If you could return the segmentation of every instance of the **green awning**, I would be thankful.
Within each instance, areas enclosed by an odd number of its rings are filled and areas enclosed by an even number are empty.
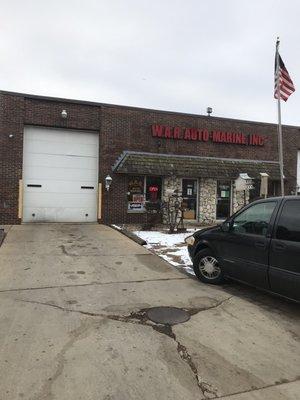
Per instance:
[[[226,179],[236,179],[240,173],[247,173],[253,179],[260,179],[260,173],[267,173],[272,180],[280,180],[279,162],[260,160],[235,159],[225,158],[201,157],[153,153],[125,151],[120,156],[113,167],[113,171],[117,173],[128,174],[165,176],[174,175],[182,177]]]

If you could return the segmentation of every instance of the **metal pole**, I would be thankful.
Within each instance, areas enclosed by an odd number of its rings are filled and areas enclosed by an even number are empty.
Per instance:
[[[278,116],[278,146],[279,160],[280,170],[281,192],[281,196],[284,196],[284,182],[283,161],[283,150],[282,135],[281,114],[280,92],[279,70],[279,42],[280,44],[279,38],[277,38],[276,47],[276,73],[277,89],[276,87],[277,92],[277,96]]]
[[[111,225],[110,218],[110,200],[109,202],[110,198],[110,191],[108,187],[107,194],[107,211],[108,225]]]

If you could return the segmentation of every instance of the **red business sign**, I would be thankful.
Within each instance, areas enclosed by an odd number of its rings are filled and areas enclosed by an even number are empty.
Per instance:
[[[206,129],[188,128],[172,127],[160,125],[152,125],[152,136],[154,137],[167,139],[195,141],[206,142],[223,143],[244,145],[255,146],[262,146],[265,144],[266,138],[263,136],[256,134],[246,134],[239,132],[226,131],[214,130],[210,131]]]

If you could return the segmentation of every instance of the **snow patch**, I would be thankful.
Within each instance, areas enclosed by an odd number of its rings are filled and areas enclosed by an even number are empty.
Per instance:
[[[120,226],[113,224],[111,226],[118,230],[122,230],[122,228]]]
[[[190,274],[194,275],[192,265],[184,239],[189,236],[193,234],[197,229],[188,229],[187,233],[180,233],[170,234],[166,232],[158,231],[135,231],[134,234],[143,239],[148,243],[145,247],[155,253],[168,262],[178,268],[181,268]]]

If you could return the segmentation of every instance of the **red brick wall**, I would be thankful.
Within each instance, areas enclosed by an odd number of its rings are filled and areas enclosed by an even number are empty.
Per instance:
[[[85,130],[99,131],[99,181],[103,183],[106,175],[110,174],[113,178],[112,188],[108,194],[103,188],[103,220],[117,223],[128,222],[136,223],[145,218],[141,215],[127,214],[127,194],[128,177],[112,173],[112,166],[124,150],[139,151],[233,158],[277,160],[277,129],[276,125],[201,116],[196,116],[183,114],[88,103],[56,99],[51,99],[3,93],[0,96],[0,224],[21,222],[17,219],[18,201],[18,182],[22,175],[23,131],[25,125],[36,125]],[[246,134],[259,134],[267,137],[267,143],[262,147],[258,147],[216,143],[161,139],[153,138],[151,132],[151,124],[215,130],[242,132]],[[288,179],[287,192],[294,188],[296,179],[297,151],[300,147],[300,130],[296,127],[284,127],[284,149],[285,173]],[[67,110],[68,118],[63,120],[60,113],[63,109]],[[13,138],[8,138],[9,134],[14,134]]]
[[[95,130],[100,131],[101,115],[101,108],[98,106],[93,106],[82,104],[59,101],[54,101],[35,99],[29,99],[25,98],[25,109],[24,124],[31,125],[49,126],[59,128],[66,128],[84,130]],[[65,109],[68,115],[66,119],[61,118],[61,112]]]
[[[18,216],[18,192],[19,180],[22,176],[23,133],[24,109],[25,111],[24,100],[22,97],[8,95],[6,96],[1,95],[0,98],[0,224],[14,224],[19,223]],[[10,139],[9,135],[14,135]]]
[[[0,224],[15,224],[20,223],[18,216],[18,201],[19,181],[22,177],[23,147],[23,135],[24,125],[34,125],[85,130],[94,130],[100,132],[101,120],[101,107],[62,101],[53,101],[33,98],[26,98],[26,96],[4,94],[0,94]],[[61,110],[67,109],[68,119],[61,119]],[[14,134],[13,138],[9,138],[9,134]]]
[[[100,160],[100,171],[103,170],[102,179],[108,173],[111,165],[113,165],[123,150],[165,153],[187,155],[250,159],[278,161],[277,126],[271,124],[242,121],[211,117],[186,115],[177,113],[114,107],[115,106],[103,106],[102,113],[102,166]],[[159,124],[173,127],[206,129],[210,131],[217,130],[263,135],[268,139],[263,147],[232,144],[164,139],[152,138],[151,124]],[[297,151],[300,147],[300,128],[295,127],[283,127],[284,149],[285,174],[287,178],[286,191],[288,195],[296,186]],[[115,222],[125,221],[135,223],[145,218],[138,214],[126,214],[126,207],[127,177],[113,174],[113,180],[111,198],[114,197],[115,202],[110,202],[109,216]]]

